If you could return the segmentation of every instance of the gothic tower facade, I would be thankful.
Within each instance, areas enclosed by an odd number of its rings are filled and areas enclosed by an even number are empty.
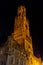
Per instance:
[[[32,44],[32,40],[29,29],[29,21],[27,17],[26,19],[26,10],[25,6],[20,6],[19,8],[18,6],[17,15],[15,18],[14,23],[14,31],[11,37],[8,38],[8,43],[7,41],[9,48],[9,50],[11,54],[9,56],[8,54],[7,63],[6,65],[36,65],[37,62],[37,65],[40,65],[40,59],[38,59],[34,56]],[[20,51],[20,49],[21,49],[21,50]],[[12,62],[13,62],[13,63],[12,64]]]
[[[14,41],[15,39],[18,43],[19,44],[24,48],[26,48],[24,49],[29,51],[29,53],[33,54],[33,53],[32,40],[30,35],[29,26],[29,21],[26,17],[26,8],[24,6],[20,6],[19,8],[18,6],[17,15],[15,19],[14,30]]]
[[[26,7],[24,6],[20,6],[19,8],[18,6],[17,15],[15,18],[14,23],[14,32],[9,36],[8,37],[7,41],[6,41],[4,46],[1,48],[0,49],[0,65],[39,65],[43,65],[43,63],[41,64],[41,58],[38,58],[34,56],[32,44],[32,38],[30,34],[29,27],[29,21],[27,17],[26,16]]]
[[[18,45],[19,43],[21,47],[25,49],[26,52],[27,50],[28,57],[28,61],[27,59],[26,65],[36,65],[37,62],[37,65],[40,65],[40,59],[38,59],[34,56],[32,43],[32,38],[30,34],[29,25],[29,21],[27,17],[26,19],[26,7],[24,6],[20,6],[19,8],[18,6],[17,15],[15,18],[14,31],[14,41],[15,39],[18,43]],[[35,64],[34,62],[35,60]]]

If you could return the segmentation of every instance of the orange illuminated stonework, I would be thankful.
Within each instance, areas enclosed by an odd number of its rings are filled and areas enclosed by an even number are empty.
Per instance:
[[[34,53],[31,51],[33,50],[32,47],[32,41],[29,30],[29,22],[26,17],[26,8],[24,6],[20,6],[18,9],[17,16],[15,18],[14,31],[14,41],[15,39],[18,43],[19,44],[25,48],[26,51],[29,47],[31,50],[30,52]]]
[[[34,56],[33,51],[32,43],[32,39],[30,35],[29,26],[29,21],[26,17],[26,10],[25,6],[20,6],[19,8],[18,6],[17,15],[15,18],[14,31],[14,37],[13,35],[14,39],[15,40],[19,43],[17,44],[21,44],[19,45],[24,48],[28,53],[28,60],[26,60],[26,65],[41,65],[41,59],[39,57],[39,59]]]
[[[14,32],[10,35],[12,36],[8,36],[8,38],[6,42],[5,41],[5,45],[4,48],[0,49],[0,64],[2,65],[41,65],[41,59],[42,58],[38,58],[34,56],[32,42],[32,38],[30,34],[29,27],[29,21],[27,17],[26,19],[26,7],[21,5],[22,6],[18,7],[17,14],[14,21]],[[4,52],[3,53],[3,51],[4,51]],[[5,55],[6,55],[6,56],[5,57]],[[1,56],[2,56],[2,57],[1,58]],[[4,60],[3,61],[3,59],[4,59]],[[2,64],[2,63],[3,63],[4,64]],[[5,63],[6,63],[7,64],[5,64]],[[43,65],[43,62],[42,64]]]

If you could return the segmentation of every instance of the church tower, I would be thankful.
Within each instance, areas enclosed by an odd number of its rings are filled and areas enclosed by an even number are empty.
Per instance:
[[[29,21],[27,17],[26,16],[26,7],[24,6],[20,6],[19,8],[18,6],[17,15],[15,18],[14,31],[14,40],[16,40],[19,45],[26,50],[24,51],[27,51],[28,57],[26,64],[27,65],[36,65],[37,62],[37,65],[40,65],[41,61],[40,63],[40,59],[39,59],[34,56],[32,44],[32,39],[30,34],[29,25]]]
[[[14,31],[14,41],[15,39],[18,43],[19,45],[20,43],[21,47],[25,48],[25,50],[29,52],[31,54],[33,54],[32,41],[30,34],[29,27],[29,21],[26,17],[26,8],[24,6],[20,6],[19,8],[18,6],[17,15],[15,18]]]
[[[15,18],[14,23],[15,21],[14,26],[14,31],[11,37],[8,38],[8,42],[7,42],[9,47],[9,51],[12,53],[9,55],[8,54],[7,63],[6,65],[37,65],[35,64],[40,65],[42,65],[39,63],[41,63],[40,59],[38,59],[34,56],[32,44],[32,40],[29,29],[29,21],[27,17],[26,16],[26,10],[25,6],[20,6],[19,8],[18,6],[17,15]]]

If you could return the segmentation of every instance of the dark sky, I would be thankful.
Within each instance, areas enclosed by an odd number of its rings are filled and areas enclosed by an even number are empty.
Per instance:
[[[24,1],[20,0],[22,1],[18,0],[10,1],[7,0],[5,1],[6,0],[0,2],[0,46],[3,45],[4,45],[4,43],[7,39],[8,36],[13,32],[13,28],[14,18],[16,14],[17,9],[20,4],[25,5],[27,8],[27,15],[29,19],[30,23],[30,30],[32,37],[33,47],[35,56],[39,57],[40,55],[43,59],[43,5],[42,1],[37,1],[37,0],[33,2],[32,0],[22,0]]]

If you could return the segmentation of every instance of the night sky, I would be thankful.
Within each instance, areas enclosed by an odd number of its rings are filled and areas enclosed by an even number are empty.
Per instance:
[[[21,4],[26,6],[27,10],[27,17],[29,18],[30,26],[30,33],[32,37],[32,40],[34,52],[35,56],[40,57],[40,55],[43,60],[43,3],[40,1],[36,1],[32,2],[32,0],[22,0],[24,1],[20,0],[22,1],[18,0],[10,1],[6,0],[5,2],[4,0],[0,2],[0,46],[3,46],[7,39],[7,38],[13,31],[14,24],[12,23],[14,23],[14,19],[17,13],[16,14],[18,6]]]

